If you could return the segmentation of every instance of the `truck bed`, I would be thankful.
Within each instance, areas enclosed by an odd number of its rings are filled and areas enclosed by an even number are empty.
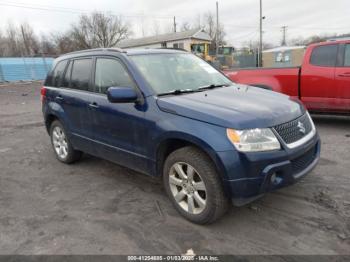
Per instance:
[[[244,84],[261,87],[286,94],[293,97],[299,97],[299,78],[301,67],[288,67],[284,68],[248,68],[233,70],[227,70],[223,72],[227,75],[232,81]]]

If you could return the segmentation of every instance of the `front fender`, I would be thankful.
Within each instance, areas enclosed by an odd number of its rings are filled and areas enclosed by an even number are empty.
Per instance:
[[[202,150],[212,159],[220,174],[226,179],[226,173],[220,158],[218,152],[233,150],[233,147],[227,138],[225,128],[196,120],[172,114],[168,113],[162,113],[166,115],[165,120],[161,121],[156,124],[156,131],[150,142],[152,159],[157,160],[157,155],[159,147],[166,141],[175,139],[187,142],[196,146]]]

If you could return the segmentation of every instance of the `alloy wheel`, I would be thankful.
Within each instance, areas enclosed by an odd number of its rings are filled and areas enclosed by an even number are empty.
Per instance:
[[[55,126],[53,131],[52,134],[52,139],[54,148],[56,153],[61,159],[65,159],[67,157],[68,153],[68,145],[66,137],[64,131],[59,126]]]
[[[191,214],[200,214],[205,209],[207,201],[207,191],[203,180],[198,172],[190,165],[186,163],[182,162],[177,162],[170,168],[169,177],[169,183],[171,192],[175,200],[180,207],[185,211]]]

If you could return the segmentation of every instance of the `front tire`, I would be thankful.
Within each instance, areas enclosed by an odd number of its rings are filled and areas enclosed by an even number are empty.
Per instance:
[[[189,146],[176,150],[169,155],[165,162],[163,172],[163,183],[167,193],[173,204],[180,214],[190,221],[199,224],[208,224],[215,221],[225,214],[228,208],[228,200],[224,192],[222,182],[211,159],[207,155],[197,148]]]
[[[80,159],[82,154],[82,152],[74,149],[71,144],[64,128],[60,121],[56,120],[51,124],[50,128],[50,132],[51,142],[57,159],[62,162],[68,164],[72,163]]]

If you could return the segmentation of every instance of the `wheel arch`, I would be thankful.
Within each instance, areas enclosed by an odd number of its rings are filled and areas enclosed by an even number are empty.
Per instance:
[[[56,120],[59,120],[61,122],[60,118],[56,115],[52,113],[50,113],[46,116],[45,121],[45,126],[48,133],[50,132],[50,128],[52,123]]]
[[[221,179],[224,179],[226,176],[225,170],[221,161],[217,156],[216,152],[209,144],[202,140],[192,135],[186,134],[173,134],[168,136],[161,139],[157,145],[155,152],[156,168],[156,176],[163,176],[163,171],[164,163],[166,159],[170,154],[176,150],[186,146],[191,146],[195,147],[200,150],[210,158],[214,165]]]

